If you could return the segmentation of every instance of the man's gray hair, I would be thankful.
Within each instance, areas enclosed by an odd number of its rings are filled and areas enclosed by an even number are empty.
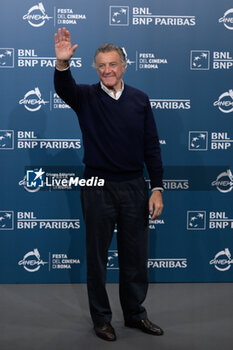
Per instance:
[[[104,44],[98,47],[95,53],[94,58],[93,67],[96,68],[97,68],[97,64],[96,59],[98,54],[100,53],[104,53],[108,52],[115,51],[119,54],[122,65],[122,66],[126,66],[127,65],[127,61],[126,52],[119,46],[114,45],[110,43],[106,43],[108,44]]]

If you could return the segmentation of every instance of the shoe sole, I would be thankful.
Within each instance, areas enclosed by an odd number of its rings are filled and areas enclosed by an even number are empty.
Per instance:
[[[145,333],[157,336],[161,336],[165,333],[164,332],[163,330],[160,334],[153,333],[155,332],[150,332],[148,329],[148,331],[145,329],[143,329],[137,326],[125,323],[125,326],[129,328],[133,328],[138,329]]]

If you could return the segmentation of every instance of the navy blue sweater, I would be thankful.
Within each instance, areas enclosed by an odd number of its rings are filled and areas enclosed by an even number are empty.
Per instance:
[[[121,181],[132,179],[142,176],[145,161],[151,182],[151,187],[162,187],[162,166],[159,141],[156,127],[148,96],[141,91],[125,84],[123,93],[119,99],[115,100],[102,90],[100,83],[89,85],[76,84],[69,70],[61,72],[55,69],[54,82],[56,92],[77,114],[83,137],[84,151],[85,177],[97,176],[106,180]]]

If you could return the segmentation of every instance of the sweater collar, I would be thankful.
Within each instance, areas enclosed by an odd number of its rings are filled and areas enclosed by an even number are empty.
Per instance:
[[[116,95],[114,95],[114,92],[112,90],[107,88],[102,82],[101,80],[100,83],[102,90],[106,92],[109,96],[116,100],[118,100],[121,96],[124,90],[124,83],[122,79],[122,85],[121,89],[119,89],[116,93]]]

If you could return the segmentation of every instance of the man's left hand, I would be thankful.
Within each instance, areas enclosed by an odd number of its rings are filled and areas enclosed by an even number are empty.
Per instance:
[[[163,202],[162,195],[161,191],[157,190],[154,190],[149,200],[149,211],[151,215],[152,215],[151,220],[155,220],[157,217],[161,215],[163,208]]]

